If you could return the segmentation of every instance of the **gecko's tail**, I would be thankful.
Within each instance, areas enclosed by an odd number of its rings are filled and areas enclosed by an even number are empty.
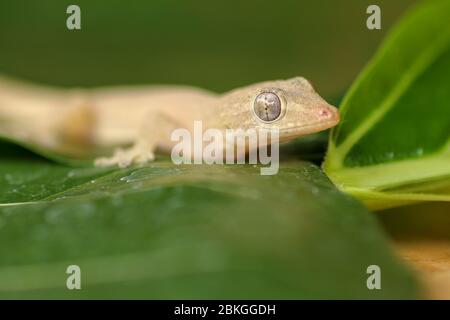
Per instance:
[[[0,74],[0,135],[8,138],[42,146],[48,148],[73,148],[81,149],[93,145],[93,133],[96,121],[95,112],[89,101],[88,92],[78,89],[70,90],[35,84],[10,78]]]

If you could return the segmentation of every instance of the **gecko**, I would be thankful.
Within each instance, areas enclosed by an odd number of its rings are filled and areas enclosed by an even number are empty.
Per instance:
[[[102,147],[109,146],[117,147],[113,153],[96,158],[93,163],[97,166],[112,166],[127,167],[133,164],[142,164],[154,160],[156,152],[168,153],[175,143],[170,138],[171,131],[182,127],[192,132],[195,121],[202,121],[203,129],[274,129],[279,130],[279,141],[283,142],[331,128],[339,122],[339,110],[325,101],[315,90],[309,81],[302,77],[297,77],[285,80],[266,81],[242,87],[220,94],[193,87],[173,85],[169,86],[122,86],[88,89],[84,88],[64,89],[31,84],[0,77],[0,135],[7,136],[46,148],[69,154],[71,149],[66,146],[77,146],[76,150],[88,146]]]

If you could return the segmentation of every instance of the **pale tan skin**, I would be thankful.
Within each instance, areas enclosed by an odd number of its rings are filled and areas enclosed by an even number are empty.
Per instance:
[[[186,128],[192,132],[194,121],[202,120],[203,130],[211,128],[223,130],[228,129],[280,129],[280,141],[286,141],[333,127],[339,122],[339,114],[336,108],[330,105],[317,94],[309,82],[305,78],[297,77],[292,79],[264,82],[236,89],[221,95],[192,87],[166,86],[120,87],[78,90],[56,89],[24,84],[0,78],[0,119],[8,119],[0,123],[0,134],[8,135],[18,139],[27,139],[31,142],[50,148],[63,144],[76,144],[81,145],[89,143],[102,146],[132,144],[130,148],[118,149],[113,155],[96,159],[95,164],[99,166],[108,166],[117,165],[123,168],[136,163],[145,163],[153,160],[155,151],[169,152],[175,143],[170,138],[171,132],[178,128]],[[255,98],[262,92],[275,93],[281,100],[281,115],[271,122],[263,121],[257,117],[253,108]]]

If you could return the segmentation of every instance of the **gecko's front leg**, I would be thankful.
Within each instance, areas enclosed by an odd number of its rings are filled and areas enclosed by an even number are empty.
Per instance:
[[[117,148],[112,157],[102,157],[95,159],[95,166],[117,166],[124,168],[134,164],[144,164],[154,160],[156,148],[163,142],[167,140],[171,133],[176,127],[176,122],[173,121],[168,117],[160,113],[149,115],[144,122],[144,125],[140,128],[137,139],[131,147],[127,148]]]

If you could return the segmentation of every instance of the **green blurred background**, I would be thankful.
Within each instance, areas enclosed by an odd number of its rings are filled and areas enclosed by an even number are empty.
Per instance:
[[[50,1],[0,0],[0,73],[38,82],[63,86],[99,86],[119,84],[166,83],[189,84],[221,92],[254,82],[291,77],[301,75],[311,80],[321,95],[334,102],[340,99],[376,50],[390,28],[405,11],[417,1],[413,0],[336,0],[222,1],[200,0],[192,1],[158,0],[145,1],[55,0]],[[422,238],[433,237],[448,239],[448,205],[425,204],[420,206],[392,209],[378,215],[387,232],[399,239],[407,238],[411,233]],[[366,8],[372,4],[380,5],[382,12],[382,30],[371,31],[366,28]],[[66,9],[71,3],[81,6],[81,30],[66,30]]]
[[[270,1],[214,1],[200,0],[192,1],[166,0],[138,1],[46,0],[42,1],[2,0],[0,4],[0,72],[35,81],[66,86],[92,86],[131,83],[179,83],[195,85],[221,92],[253,82],[301,75],[310,78],[322,95],[330,98],[342,96],[355,77],[375,51],[380,42],[397,18],[415,1],[411,0],[344,0],[324,0],[308,1],[292,0]],[[382,31],[366,29],[366,7],[377,3],[382,9]],[[66,27],[66,7],[71,4],[80,5],[82,30],[69,31]]]

